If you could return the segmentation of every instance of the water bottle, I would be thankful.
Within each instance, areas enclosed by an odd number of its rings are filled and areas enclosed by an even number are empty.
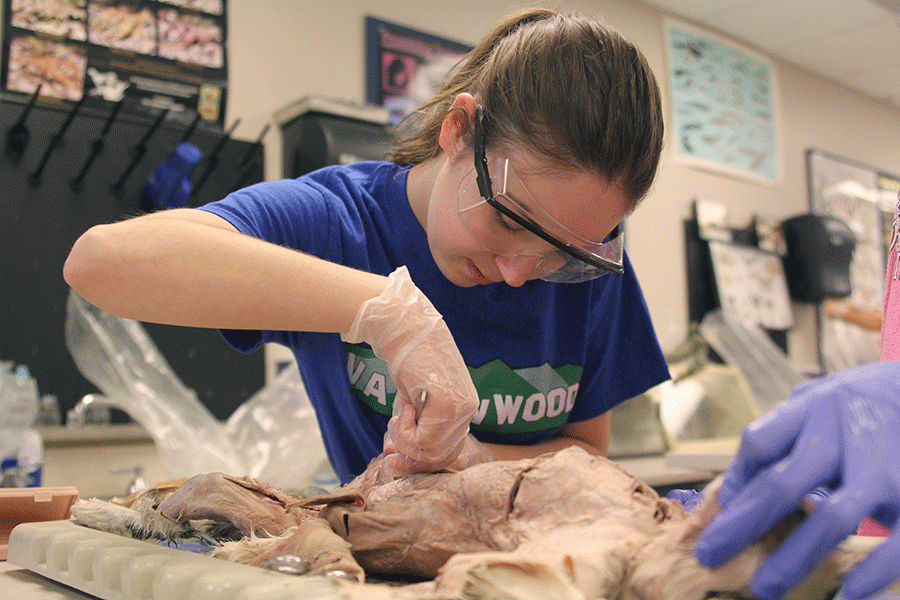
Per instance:
[[[0,403],[3,407],[2,426],[22,430],[33,426],[37,417],[38,409],[38,393],[36,381],[31,377],[26,365],[17,365],[13,378],[6,378],[9,384],[3,399]]]
[[[61,411],[57,397],[49,394],[40,395],[38,415],[36,423],[39,426],[57,426],[61,425]]]
[[[170,156],[157,167],[146,183],[144,192],[145,198],[145,208],[149,210],[178,208],[184,205],[192,191],[191,177],[203,154],[197,146],[189,142],[182,142],[175,149]]]
[[[42,468],[44,460],[43,455],[43,442],[39,433],[34,429],[26,429],[21,433],[17,455],[18,468],[21,482],[19,487],[40,487],[42,480]]]
[[[39,433],[33,429],[38,414],[38,394],[37,385],[26,366],[18,365],[13,373],[0,373],[0,455],[2,478],[1,486],[8,487],[35,487],[40,485],[43,459],[43,445]]]
[[[8,457],[0,461],[0,487],[7,488],[15,488],[22,487],[22,484],[17,459],[14,457]]]

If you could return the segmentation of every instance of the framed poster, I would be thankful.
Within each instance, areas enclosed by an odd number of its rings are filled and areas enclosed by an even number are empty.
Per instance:
[[[152,113],[168,110],[172,119],[190,122],[198,112],[204,120],[223,124],[227,82],[226,31],[226,0],[51,0],[40,2],[29,0],[4,0],[2,87],[4,92],[32,95],[40,85],[40,97],[76,102],[84,96],[84,106],[107,110],[108,104],[128,98],[122,107],[123,112]]]
[[[440,87],[445,77],[462,57],[471,50],[471,46],[368,16],[366,22],[366,99],[368,103],[382,106],[389,110],[391,123],[396,123],[430,98]]]
[[[777,75],[774,63],[758,54],[699,29],[673,20],[666,20],[669,88],[671,95],[671,120],[675,139],[674,152],[677,159],[690,165],[766,183],[778,182],[781,177],[778,135],[778,108]]]
[[[890,232],[900,179],[859,163],[818,150],[808,150],[807,155],[808,182],[811,212],[837,217],[845,222],[853,232],[856,243],[850,267],[851,293],[848,301],[859,307],[882,311],[886,260],[890,239]],[[821,367],[827,372],[835,372],[880,359],[880,332],[867,330],[839,319],[827,317],[819,306]]]

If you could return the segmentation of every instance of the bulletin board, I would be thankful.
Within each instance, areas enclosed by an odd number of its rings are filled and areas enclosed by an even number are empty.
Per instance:
[[[139,100],[126,106],[125,110],[148,113],[157,110],[168,110],[172,119],[188,120],[197,112],[206,120],[222,125],[225,113],[227,82],[226,36],[227,32],[226,0],[169,0],[162,2],[143,0],[4,0],[2,68],[2,91],[30,95],[41,85],[41,96],[76,102],[86,95],[85,108],[105,110],[110,102],[119,102],[127,89],[129,97]]]
[[[722,203],[704,198],[695,198],[693,218],[684,221],[685,251],[688,297],[688,317],[691,324],[699,326],[710,312],[720,309],[725,316],[748,327],[761,327],[778,347],[787,353],[787,332],[794,323],[782,258],[785,244],[781,231],[773,228],[774,218],[757,214],[749,227],[735,227],[729,223],[727,207]]]
[[[390,113],[391,123],[395,123],[430,99],[439,88],[448,72],[472,48],[468,45],[372,17],[366,17],[366,102],[387,108]]]
[[[882,311],[886,260],[890,239],[890,232],[900,179],[869,166],[818,150],[808,150],[807,155],[808,182],[811,212],[840,218],[850,227],[857,241],[850,266],[851,292],[849,299],[854,305]],[[869,331],[837,319],[827,318],[819,307],[819,340],[822,368],[827,372],[835,372],[880,359],[880,332]]]
[[[725,316],[748,327],[759,326],[769,330],[786,330],[792,327],[793,322],[788,289],[781,257],[777,254],[764,251],[755,247],[715,240],[710,240],[709,245],[720,305]]]
[[[781,180],[777,75],[773,62],[747,49],[697,28],[672,20],[667,20],[666,29],[671,114],[675,158],[689,165],[770,184]]]

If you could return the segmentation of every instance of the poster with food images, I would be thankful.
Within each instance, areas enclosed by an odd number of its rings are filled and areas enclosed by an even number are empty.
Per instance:
[[[5,93],[32,95],[39,87],[42,97],[74,102],[85,96],[85,105],[103,109],[109,104],[128,99],[121,107],[124,112],[158,113],[161,109],[168,111],[171,119],[192,122],[198,112],[204,120],[223,124],[227,89],[226,0],[4,0],[4,42],[2,72],[2,88]]]

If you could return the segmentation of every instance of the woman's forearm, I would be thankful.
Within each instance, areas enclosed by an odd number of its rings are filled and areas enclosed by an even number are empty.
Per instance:
[[[579,446],[592,454],[606,456],[608,452],[611,427],[611,413],[608,412],[587,421],[567,424],[557,436],[543,442],[531,445],[503,445],[486,443],[482,444],[491,451],[494,460],[517,460],[525,458],[534,458],[543,454],[560,450],[572,446]]]
[[[221,218],[205,211],[184,209],[156,213],[112,224],[93,227],[77,240],[65,264],[64,276],[68,284],[90,302],[112,314],[141,321],[198,327],[344,332],[349,328],[362,302],[379,294],[388,283],[385,277],[351,269],[241,234]]]

